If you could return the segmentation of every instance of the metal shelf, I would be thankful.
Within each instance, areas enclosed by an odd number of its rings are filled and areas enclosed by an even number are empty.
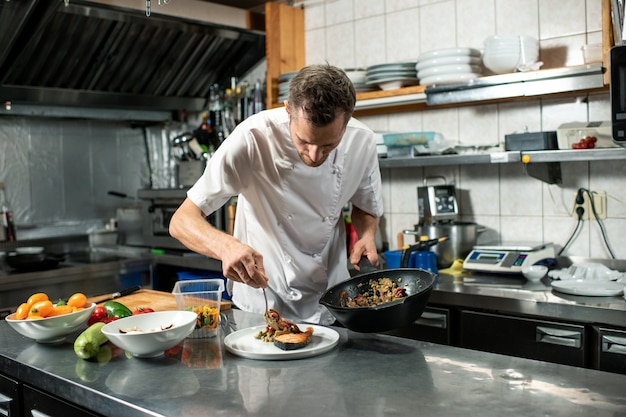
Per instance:
[[[530,157],[529,164],[552,162],[574,162],[600,160],[617,160],[626,159],[626,149],[622,148],[603,148],[601,149],[571,150],[518,151],[499,152],[487,154],[447,155],[430,155],[418,156],[410,158],[379,158],[379,164],[381,168],[423,167],[428,166],[455,165],[484,164],[499,163],[517,163],[521,162],[524,155]]]

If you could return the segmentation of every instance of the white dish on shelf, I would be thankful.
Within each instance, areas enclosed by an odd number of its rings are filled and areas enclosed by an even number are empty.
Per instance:
[[[419,82],[417,78],[393,78],[391,79],[385,79],[372,82],[368,82],[368,85],[374,85],[378,86],[382,90],[391,90],[398,89],[407,86],[419,85]]]
[[[595,280],[566,280],[564,281],[558,280],[551,283],[551,284],[554,289],[560,292],[572,295],[591,296],[618,296],[623,294],[624,290],[624,283],[618,283],[613,281]]]
[[[325,327],[316,325],[298,324],[301,329],[308,327],[313,327],[313,333],[311,342],[303,348],[292,350],[283,350],[277,347],[272,342],[263,342],[254,336],[266,327],[265,325],[243,329],[227,335],[224,339],[224,344],[227,351],[241,357],[249,359],[270,360],[285,360],[307,358],[323,354],[331,350],[338,344],[339,339],[339,335],[335,330]]]
[[[462,74],[471,73],[480,74],[482,71],[481,67],[476,65],[460,64],[455,64],[451,65],[443,65],[426,68],[417,72],[418,78],[424,78],[436,75],[451,74]]]
[[[480,74],[472,73],[460,73],[458,74],[443,74],[422,78],[419,81],[420,85],[425,85],[442,84],[449,83],[462,82],[472,80],[480,77]]]
[[[371,65],[366,68],[367,72],[383,70],[397,69],[401,70],[406,69],[410,69],[414,68],[417,63],[416,61],[406,61],[408,62],[387,63]]]
[[[482,53],[478,49],[466,47],[461,47],[459,48],[448,48],[436,50],[429,51],[422,54],[418,57],[418,62],[431,59],[440,57],[457,56],[469,56],[480,57]]]
[[[480,65],[482,61],[480,57],[465,55],[461,55],[457,56],[445,56],[429,59],[417,61],[419,62],[416,65],[416,70],[419,71],[430,67],[444,65],[462,64],[473,65]]]

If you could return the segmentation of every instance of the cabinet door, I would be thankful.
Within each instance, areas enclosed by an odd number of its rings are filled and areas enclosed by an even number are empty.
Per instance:
[[[402,328],[393,330],[385,333],[392,335],[417,340],[425,341],[434,343],[450,345],[452,343],[451,338],[451,314],[450,309],[433,307],[427,307],[419,319],[411,324]]]
[[[585,353],[585,326],[507,316],[469,311],[462,311],[460,317],[460,346],[472,349],[576,366],[582,367],[586,366]]]
[[[22,416],[20,392],[20,385],[18,381],[3,375],[0,375],[0,416],[15,417]]]
[[[596,353],[597,367],[599,370],[612,372],[626,374],[626,330],[603,328],[594,328],[595,337],[594,350]]]
[[[23,385],[23,404],[25,416],[32,417],[99,417],[99,415],[65,401],[27,385]]]

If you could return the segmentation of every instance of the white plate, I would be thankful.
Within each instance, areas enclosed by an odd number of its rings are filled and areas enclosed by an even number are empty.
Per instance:
[[[623,293],[625,284],[611,281],[591,280],[570,280],[562,281],[553,281],[551,284],[554,289],[560,292],[573,295],[592,296],[617,296]]]
[[[439,84],[448,83],[461,82],[471,80],[479,77],[481,74],[471,73],[460,73],[458,74],[446,74],[434,75],[429,77],[421,78],[419,81],[420,85],[424,85]]]
[[[418,61],[422,61],[435,58],[446,56],[471,56],[480,57],[481,53],[480,50],[472,48],[448,48],[446,49],[434,50],[424,53],[419,56]]]
[[[430,67],[444,65],[462,64],[475,65],[480,65],[481,61],[480,57],[461,55],[463,56],[446,56],[418,61],[416,65],[416,70],[419,71]]]
[[[264,342],[254,337],[266,327],[264,325],[243,329],[227,335],[224,339],[226,350],[238,356],[250,359],[271,360],[286,360],[306,358],[323,354],[333,349],[338,343],[339,339],[339,335],[335,330],[322,326],[302,324],[297,324],[301,329],[305,329],[310,326],[314,330],[311,342],[304,348],[293,350],[283,350],[277,347],[272,343]]]
[[[424,78],[436,75],[451,74],[462,74],[471,73],[480,74],[482,71],[480,67],[475,65],[460,64],[456,65],[454,64],[452,65],[444,65],[431,67],[420,70],[417,74],[418,78]]]

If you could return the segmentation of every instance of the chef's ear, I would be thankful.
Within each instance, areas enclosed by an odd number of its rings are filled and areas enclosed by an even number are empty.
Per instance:
[[[288,114],[289,115],[290,113],[288,104],[288,100],[284,100],[284,102],[283,103]]]

